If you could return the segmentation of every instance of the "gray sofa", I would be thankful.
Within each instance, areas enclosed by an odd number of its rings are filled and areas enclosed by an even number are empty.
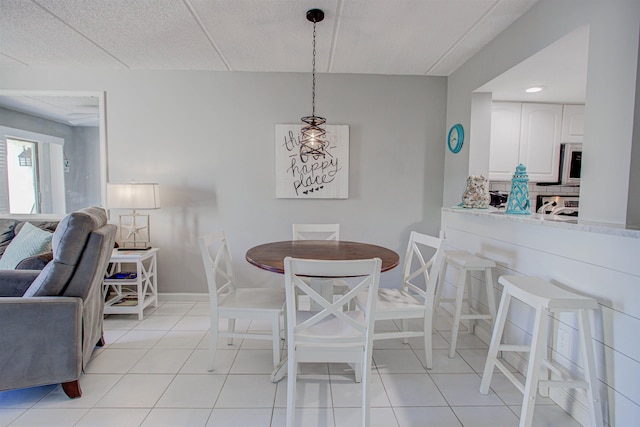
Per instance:
[[[0,391],[51,384],[61,383],[64,391],[71,398],[81,396],[81,390],[78,381],[96,345],[104,345],[102,333],[104,301],[102,295],[102,282],[114,244],[116,225],[107,224],[106,212],[101,208],[88,208],[67,215],[58,225],[52,238],[53,260],[46,265],[43,270],[0,270],[0,377]]]

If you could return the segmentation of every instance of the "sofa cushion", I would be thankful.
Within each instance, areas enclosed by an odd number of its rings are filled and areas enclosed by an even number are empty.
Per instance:
[[[47,264],[38,277],[32,284],[24,295],[25,297],[36,296],[58,296],[63,293],[77,266],[91,232],[106,223],[106,214],[104,210],[99,208],[87,208],[67,215],[58,225],[52,239],[53,260]]]
[[[12,240],[15,236],[15,228],[18,223],[18,221],[10,219],[0,219],[0,257],[3,255],[6,249]]]
[[[14,269],[23,259],[48,251],[50,247],[52,238],[52,233],[41,229],[32,225],[31,223],[27,222],[13,239],[6,249],[0,261],[0,270]]]

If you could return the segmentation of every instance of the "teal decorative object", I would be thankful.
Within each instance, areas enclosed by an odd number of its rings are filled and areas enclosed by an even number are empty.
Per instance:
[[[525,165],[521,164],[517,166],[512,179],[512,184],[510,193],[508,199],[505,214],[513,214],[530,215],[531,213],[530,206],[530,200],[528,188],[528,176]]]
[[[454,124],[449,131],[447,138],[447,144],[450,151],[454,154],[460,152],[464,141],[464,130],[462,124]]]

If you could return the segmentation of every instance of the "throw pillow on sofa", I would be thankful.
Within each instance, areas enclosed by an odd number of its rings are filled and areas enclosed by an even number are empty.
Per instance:
[[[19,221],[2,218],[0,218],[0,257],[1,257],[13,238],[15,237],[15,228],[18,222]]]
[[[0,260],[0,270],[14,269],[24,259],[50,250],[51,245],[51,241],[53,234],[32,225],[31,223],[27,222],[13,239],[6,249]]]

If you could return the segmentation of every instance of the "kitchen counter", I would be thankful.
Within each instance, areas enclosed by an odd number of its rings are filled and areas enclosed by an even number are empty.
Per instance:
[[[504,211],[492,207],[485,209],[469,209],[456,206],[448,208],[443,206],[442,211],[475,216],[489,216],[499,221],[515,222],[522,223],[540,225],[547,227],[551,227],[591,232],[612,235],[636,238],[640,239],[640,230],[627,227],[623,225],[600,223],[590,222],[581,220],[575,217],[565,217],[554,215],[535,214],[527,215],[507,215]]]

